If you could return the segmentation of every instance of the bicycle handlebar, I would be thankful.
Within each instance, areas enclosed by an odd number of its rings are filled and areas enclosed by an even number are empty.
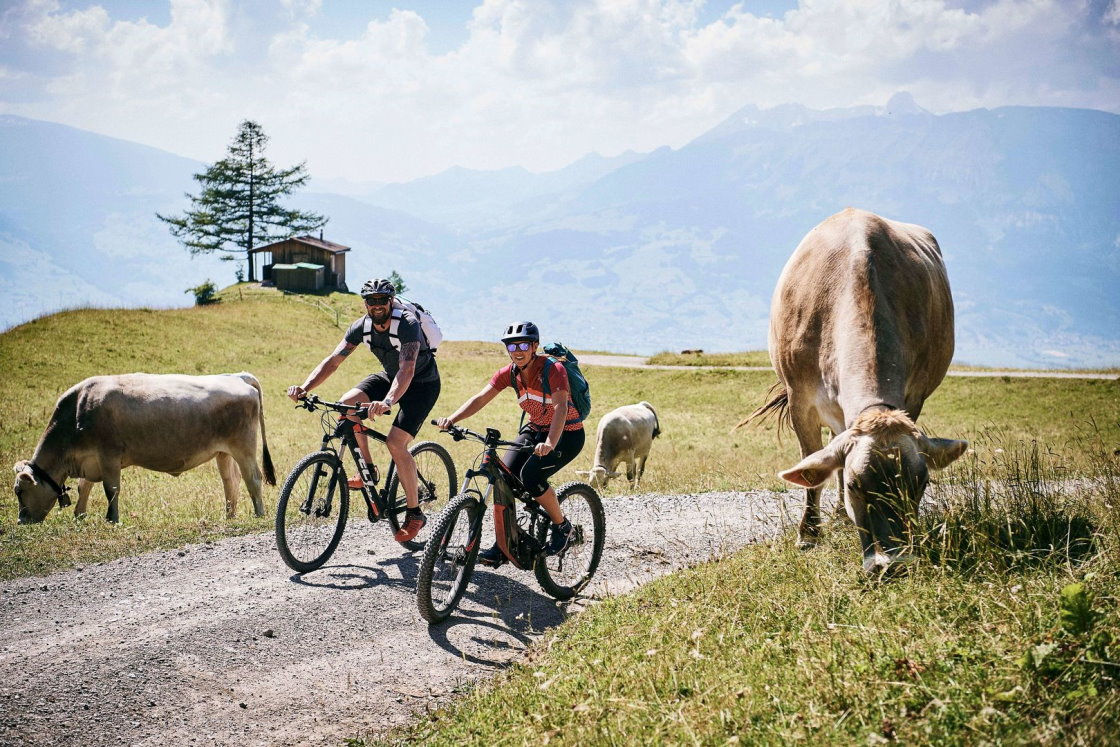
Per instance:
[[[488,446],[500,446],[523,450],[535,448],[533,444],[508,441],[500,439],[498,431],[489,428],[487,434],[483,434],[451,423],[446,430],[456,442],[469,437]],[[438,420],[432,419],[430,424],[439,426]]]
[[[324,409],[333,410],[343,414],[350,414],[352,413],[364,418],[368,415],[370,403],[359,404],[357,405],[325,400],[313,394],[307,393],[296,406],[297,408],[301,407],[313,412],[317,409]]]

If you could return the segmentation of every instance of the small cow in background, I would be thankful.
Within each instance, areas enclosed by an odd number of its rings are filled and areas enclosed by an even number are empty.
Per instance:
[[[599,422],[597,430],[597,441],[593,468],[589,471],[576,472],[589,477],[590,484],[597,489],[604,489],[610,478],[621,476],[616,470],[620,462],[627,462],[626,477],[633,488],[637,488],[644,471],[653,439],[660,435],[659,420],[651,403],[643,401],[637,404],[622,406],[606,414]]]
[[[31,460],[16,462],[15,492],[19,503],[19,523],[41,523],[57,501],[62,508],[70,504],[65,483],[69,477],[78,477],[78,499],[74,514],[83,516],[93,482],[103,482],[108,501],[106,520],[117,523],[121,468],[133,465],[175,476],[216,458],[225,493],[227,518],[233,518],[242,477],[246,483],[257,516],[263,516],[262,473],[256,461],[258,427],[263,445],[264,479],[274,486],[275,475],[265,436],[262,396],[259,381],[249,372],[202,376],[135,374],[90,377],[62,394]]]

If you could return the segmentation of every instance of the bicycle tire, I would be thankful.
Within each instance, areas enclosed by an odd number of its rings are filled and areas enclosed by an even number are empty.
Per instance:
[[[413,445],[409,450],[417,464],[420,506],[428,516],[429,526],[436,516],[445,509],[458,490],[455,465],[450,454],[444,446],[432,441],[424,441]],[[399,476],[395,470],[389,489],[390,523],[395,533],[403,524],[407,505],[403,491],[400,486]],[[413,552],[424,549],[432,532],[426,526],[414,538],[400,544]]]
[[[423,555],[417,577],[417,601],[421,615],[430,625],[445,621],[458,605],[470,581],[476,563],[480,545],[483,504],[479,497],[472,493],[462,493],[453,498],[434,523],[429,541]]]
[[[318,569],[333,555],[340,541],[347,522],[349,498],[345,472],[337,455],[329,451],[319,451],[306,455],[291,471],[285,481],[278,499],[275,530],[277,548],[281,557],[288,566],[297,572],[304,573]]]
[[[605,538],[605,515],[600,497],[589,484],[578,482],[571,482],[562,486],[556,491],[558,500],[567,517],[577,529],[578,539],[564,551],[554,556],[540,555],[534,564],[534,573],[542,589],[551,596],[559,600],[566,600],[574,596],[589,583],[600,562]],[[547,543],[550,521],[541,525],[536,538],[543,546]]]

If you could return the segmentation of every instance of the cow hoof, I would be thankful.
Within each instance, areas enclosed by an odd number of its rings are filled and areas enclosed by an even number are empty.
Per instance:
[[[910,556],[900,554],[893,557],[882,553],[877,553],[866,556],[863,561],[863,569],[868,576],[878,579],[898,578],[907,574],[912,560]]]
[[[819,541],[817,537],[799,537],[796,543],[797,549],[804,551],[810,550],[816,547]]]

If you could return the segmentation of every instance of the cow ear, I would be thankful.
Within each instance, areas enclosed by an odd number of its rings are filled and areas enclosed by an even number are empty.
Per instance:
[[[779,473],[780,478],[806,488],[813,488],[822,484],[838,469],[843,467],[844,455],[834,442],[822,449],[806,457],[792,468]]]
[[[923,437],[922,450],[927,457],[929,465],[935,469],[943,469],[963,455],[969,446],[968,441],[948,439]]]
[[[583,476],[585,477],[590,476],[591,472],[587,471],[577,470],[576,473],[579,476]]]
[[[30,463],[28,460],[20,460],[13,465],[14,472],[22,477],[26,474],[29,479],[33,479],[33,475],[29,467]]]

